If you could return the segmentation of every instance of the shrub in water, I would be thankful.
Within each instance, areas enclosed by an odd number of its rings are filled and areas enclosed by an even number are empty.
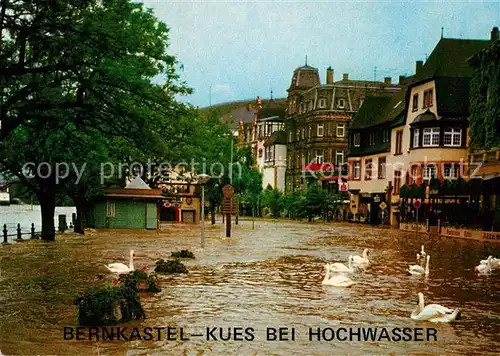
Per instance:
[[[157,279],[155,275],[148,276],[146,272],[139,270],[135,270],[127,274],[120,275],[119,280],[120,284],[125,287],[133,290],[137,292],[143,292],[154,293],[162,291],[157,285]]]
[[[164,273],[188,273],[188,271],[184,264],[177,260],[173,260],[165,261],[161,258],[160,260],[156,262],[155,272]]]
[[[187,250],[182,250],[180,251],[172,252],[171,255],[171,257],[180,258],[195,258],[194,254],[191,251]]]
[[[140,298],[134,290],[130,288],[113,286],[109,287],[100,288],[90,292],[84,296],[79,298],[74,302],[78,307],[78,320],[80,326],[101,326],[112,325],[123,322],[145,319],[145,313],[140,302]]]

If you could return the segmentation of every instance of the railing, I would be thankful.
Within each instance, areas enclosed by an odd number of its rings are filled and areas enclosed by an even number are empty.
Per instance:
[[[7,224],[3,224],[3,242],[4,244],[8,243],[8,237],[11,236],[15,236],[18,238],[15,240],[23,240],[22,235],[30,235],[30,239],[37,239],[36,234],[41,232],[36,232],[35,230],[34,223],[32,223],[31,226],[30,232],[22,232],[22,230],[20,224],[17,224],[16,234],[8,234]]]

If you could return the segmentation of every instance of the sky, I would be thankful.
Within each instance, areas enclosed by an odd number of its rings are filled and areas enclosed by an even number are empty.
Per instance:
[[[397,82],[400,75],[414,75],[416,61],[426,59],[440,39],[442,30],[445,38],[489,39],[492,28],[500,25],[500,0],[490,1],[397,1],[303,1],[240,1],[142,0],[146,7],[153,9],[158,19],[170,28],[170,51],[184,67],[179,69],[180,76],[195,93],[180,99],[200,107],[238,100],[252,100],[259,96],[265,99],[270,97],[272,89],[274,98],[286,98],[294,69],[305,64],[306,55],[308,65],[318,68],[322,84],[326,82],[326,68],[330,66],[334,69],[335,80],[342,80],[342,73],[348,73],[350,79],[382,81],[384,77],[392,77],[393,82]]]

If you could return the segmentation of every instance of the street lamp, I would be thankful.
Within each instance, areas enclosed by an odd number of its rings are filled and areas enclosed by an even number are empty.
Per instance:
[[[204,248],[204,208],[205,204],[204,193],[204,187],[207,182],[211,179],[211,176],[207,174],[201,174],[197,176],[198,183],[201,184],[202,188],[201,210],[201,219],[200,226],[201,230],[200,233],[201,243],[201,247]]]

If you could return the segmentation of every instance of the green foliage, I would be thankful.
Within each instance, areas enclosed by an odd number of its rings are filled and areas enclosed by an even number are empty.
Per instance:
[[[194,254],[191,251],[187,250],[179,250],[181,251],[176,251],[171,253],[171,257],[178,258],[195,258]]]
[[[486,52],[480,54],[478,61],[478,65],[475,67],[473,77],[470,84],[470,107],[471,115],[470,119],[471,135],[471,147],[477,150],[500,146],[500,96],[497,94],[500,93],[500,41],[498,41]]]
[[[156,262],[155,272],[162,273],[166,273],[170,274],[175,273],[188,273],[188,271],[184,264],[177,260],[173,260],[165,261],[161,258],[160,260]]]
[[[282,192],[275,188],[273,189],[270,185],[261,193],[261,207],[270,209],[272,217],[279,217],[281,212],[285,206],[284,201],[284,197]]]
[[[80,326],[101,326],[112,325],[133,320],[138,320],[145,319],[145,313],[140,302],[140,299],[133,289],[121,287],[104,287],[92,291],[75,301],[78,306],[78,320]]]
[[[162,291],[157,285],[157,279],[155,275],[148,275],[145,271],[135,270],[127,274],[123,274],[119,276],[119,280],[120,284],[127,288],[134,290],[135,292],[139,292],[156,293]]]

